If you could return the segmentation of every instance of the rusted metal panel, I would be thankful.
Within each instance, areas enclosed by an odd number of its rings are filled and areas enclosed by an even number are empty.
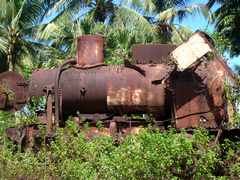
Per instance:
[[[98,64],[104,62],[103,52],[104,44],[104,40],[102,36],[96,35],[83,35],[85,36],[80,36],[77,40],[77,64],[81,66]]]
[[[178,128],[189,127],[198,127],[200,126],[208,128],[216,128],[220,126],[221,122],[228,118],[226,107],[228,103],[224,97],[224,87],[226,82],[229,82],[230,86],[235,84],[235,78],[233,73],[222,59],[217,57],[210,61],[206,60],[202,62],[197,67],[193,67],[193,71],[189,71],[187,76],[183,75],[187,73],[181,73],[177,76],[181,79],[174,79],[175,84],[174,93],[175,91],[176,119],[176,125]]]
[[[29,84],[29,97],[38,96],[44,96],[45,94],[46,93],[44,91],[45,87],[49,87],[54,85],[54,81],[56,77],[57,69],[48,69],[50,70],[38,69],[40,70],[36,70],[32,73]]]
[[[168,56],[176,47],[176,45],[168,44],[138,44],[134,46],[132,51],[133,55],[133,59],[135,63],[140,64],[156,64],[167,63],[168,57]]]
[[[53,117],[53,88],[51,87],[46,87],[46,91],[47,105],[47,115],[46,113],[47,117],[47,136],[52,136],[53,130],[53,124],[54,126]]]
[[[6,133],[7,137],[15,143],[20,145],[21,149],[22,150],[29,149],[38,151],[40,147],[41,138],[40,135],[40,131],[37,124],[29,124],[31,125],[27,125],[17,128],[8,128],[6,129]]]
[[[0,74],[0,109],[12,111],[15,111],[20,109],[24,106],[27,101],[28,97],[28,85],[21,75],[18,74],[14,72],[5,72]]]
[[[209,65],[208,66],[207,85],[209,92],[213,97],[213,102],[215,106],[219,107],[223,105],[224,103],[223,95],[224,93],[224,86],[228,84],[229,85],[233,85],[234,87],[235,81],[234,74],[230,70],[228,66],[226,65],[224,61],[218,58],[217,58],[214,60],[210,61]]]
[[[121,116],[114,116],[109,119],[110,120],[89,119],[89,121],[87,121],[84,117],[84,121],[82,122],[81,118],[78,117],[74,117],[75,121],[79,126],[80,130],[84,134],[86,139],[92,139],[96,137],[103,136],[107,136],[112,137],[115,142],[119,142],[120,141],[126,136],[132,134],[138,134],[143,128],[148,126],[150,122],[147,122],[143,119],[133,119]],[[96,116],[92,114],[85,114],[83,116],[85,117]],[[90,127],[88,128],[84,128],[84,122],[86,123],[87,122]],[[98,122],[101,122],[101,127],[96,127]],[[99,114],[96,115],[99,116]]]
[[[221,57],[216,57],[212,60],[204,63],[204,62],[199,65],[196,69],[195,72],[203,81],[202,81],[206,86],[208,90],[208,92],[212,99],[212,103],[215,108],[220,110],[215,112],[216,119],[226,119],[230,120],[231,116],[233,115],[234,111],[231,112],[227,110],[231,109],[232,104],[231,106],[226,98],[225,100],[224,92],[225,94],[224,89],[225,85],[232,86],[232,87],[236,86],[236,80],[235,75],[230,69]]]
[[[72,69],[67,70],[62,74],[62,78],[60,82],[63,94],[63,107],[66,111],[69,110],[78,110],[83,113],[101,113],[108,112],[123,113],[151,111],[150,106],[151,101],[155,101],[157,99],[149,99],[149,103],[142,92],[141,97],[136,93],[140,90],[151,93],[151,88],[152,85],[150,80],[135,70],[123,67],[99,67],[87,71],[81,70],[83,71]],[[157,101],[157,106],[160,114],[164,103],[164,96],[161,102]],[[119,103],[113,105],[113,100],[115,95],[121,96]],[[157,85],[152,88],[159,89],[159,92],[156,91],[152,93],[162,94],[161,87],[163,85]],[[74,82],[68,85],[63,82]],[[76,89],[78,90],[72,93],[72,89]],[[117,90],[119,93],[117,94],[112,91]],[[136,100],[133,102],[129,101]]]
[[[227,84],[231,86],[236,86],[236,76],[226,63],[221,57],[215,57],[211,60],[206,60],[200,63],[198,66],[194,67],[193,66],[194,72],[193,73],[197,74],[202,80],[204,84],[208,86],[209,89],[211,89],[212,83],[216,80],[220,80],[223,84],[224,82]]]
[[[223,102],[224,86],[227,85],[232,86],[236,86],[236,79],[234,74],[227,65],[222,58],[217,57],[212,60],[206,62],[202,62],[194,71],[194,73],[198,75],[202,80],[203,84],[207,86],[210,95],[212,95],[214,99],[214,105],[217,106],[222,106]]]
[[[215,116],[214,108],[211,104],[211,98],[208,94],[207,87],[203,86],[201,82],[194,74],[190,73],[180,73],[174,80],[174,104],[175,110],[176,128],[194,128],[198,127],[211,128],[217,128],[218,126]]]

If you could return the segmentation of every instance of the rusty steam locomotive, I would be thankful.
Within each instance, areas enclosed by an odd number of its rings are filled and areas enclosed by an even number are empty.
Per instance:
[[[133,61],[124,60],[124,65],[108,65],[104,64],[104,42],[103,37],[87,35],[77,38],[77,57],[67,61],[58,68],[46,70],[37,70],[32,73],[29,81],[25,81],[21,76],[14,72],[5,72],[0,75],[0,83],[1,87],[0,100],[0,109],[5,110],[18,110],[26,104],[31,97],[38,96],[46,96],[46,109],[45,113],[39,116],[39,120],[47,125],[47,133],[50,137],[57,126],[64,126],[64,123],[68,116],[72,116],[81,128],[82,121],[88,121],[92,128],[91,134],[106,134],[116,136],[116,134],[132,133],[137,131],[137,127],[147,126],[147,123],[145,114],[151,114],[155,119],[151,122],[154,126],[163,129],[171,126],[178,129],[183,128],[190,129],[200,127],[216,130],[221,129],[223,123],[229,121],[230,113],[228,103],[224,96],[224,86],[226,82],[232,84],[236,83],[234,75],[222,58],[218,56],[211,39],[205,33],[197,31],[185,42],[178,46],[174,45],[158,44],[138,44],[133,47]],[[105,128],[99,130],[95,127],[98,120],[102,122]],[[140,114],[142,118],[135,118],[131,116],[133,114]],[[34,126],[28,126],[29,130]]]

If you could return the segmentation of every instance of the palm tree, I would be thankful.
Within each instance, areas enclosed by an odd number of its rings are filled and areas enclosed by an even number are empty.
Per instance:
[[[202,14],[206,17],[211,21],[212,16],[207,6],[203,4],[189,4],[190,1],[186,0],[143,0],[145,1],[139,0],[123,0],[123,4],[124,3],[128,5],[136,11],[141,12],[145,18],[157,28],[160,40],[160,42],[169,43],[173,43],[173,39],[175,44],[177,41],[179,44],[181,38],[181,42],[191,35],[189,29],[178,24],[176,24],[177,20],[181,23],[182,20],[187,16],[192,15],[197,13]],[[180,34],[184,33],[184,35]]]
[[[240,36],[240,20],[239,22],[240,16],[240,0],[233,0],[229,1],[225,0],[209,0],[207,4],[210,9],[214,4],[214,3],[218,3],[220,5],[218,9],[214,12],[215,18],[215,24],[216,30],[222,38],[222,39],[226,39],[223,41],[229,41],[230,43],[231,44],[226,44],[225,48],[228,49],[229,52],[231,56],[235,56],[240,55],[240,40],[239,42]]]
[[[65,12],[55,21],[43,26],[39,30],[37,39],[43,39],[47,41],[51,41],[51,46],[62,51],[66,55],[63,59],[56,57],[55,58],[61,60],[58,62],[61,62],[68,57],[75,56],[76,48],[75,40],[77,36],[84,34],[100,34],[106,37],[106,46],[105,55],[107,63],[111,63],[118,64],[123,62],[123,60],[130,57],[130,51],[133,44],[138,43],[144,43],[151,42],[159,40],[157,37],[157,30],[153,24],[149,23],[149,21],[140,14],[133,10],[127,7],[119,7],[115,9],[114,16],[112,16],[111,22],[105,23],[97,21],[91,13],[86,15],[83,19],[75,19],[74,21],[74,16],[68,11]]]
[[[57,1],[37,0],[0,0],[0,53],[1,67],[1,71],[7,70],[11,70],[15,71],[21,67],[23,68],[22,64],[27,63],[31,62],[28,60],[36,60],[37,55],[39,51],[44,49],[44,46],[40,43],[32,38],[32,36],[36,30],[37,26],[42,23],[45,17],[50,10]]]
[[[104,24],[100,22],[96,23],[90,18],[84,18],[86,19],[80,21],[76,19],[74,22],[72,15],[66,12],[60,16],[54,21],[42,26],[38,28],[38,30],[36,34],[36,39],[40,39],[45,41],[46,42],[50,42],[49,44],[55,52],[52,52],[50,57],[48,57],[48,60],[43,64],[41,64],[41,66],[48,67],[53,67],[57,65],[62,63],[65,59],[67,59],[71,57],[75,57],[76,49],[76,43],[75,41],[78,36],[85,34],[97,34],[99,30],[100,31],[104,32],[102,31],[101,26],[104,30]]]
[[[82,16],[91,15],[91,16],[95,22],[103,22],[108,18],[112,16],[114,16],[115,8],[117,8],[117,7],[113,0],[58,0],[58,2],[54,4],[55,5],[51,8],[56,11],[52,11],[57,17],[61,16],[67,12],[68,13],[73,14],[75,15],[74,19],[79,18],[79,16]]]
[[[182,5],[186,9],[174,9],[176,8],[167,9],[161,16],[162,18],[164,13],[168,12],[172,13],[172,19],[178,16],[184,17],[187,13],[191,14],[190,10],[197,9],[196,6],[192,7],[186,6],[186,1],[162,1],[146,0],[142,1],[138,0],[123,0],[114,4],[113,1],[107,0],[92,0],[78,1],[70,0],[66,1],[62,0],[58,4],[54,6],[55,11],[60,10],[55,21],[49,23],[41,27],[38,32],[37,39],[42,39],[51,43],[51,47],[57,49],[62,53],[55,53],[55,55],[51,57],[46,66],[54,66],[69,57],[75,56],[76,47],[75,40],[77,36],[84,34],[100,34],[106,37],[106,48],[105,52],[106,62],[119,64],[123,62],[124,59],[130,59],[132,45],[136,43],[161,42],[173,43],[179,43],[191,35],[191,31],[183,27],[177,28],[175,26],[167,24],[169,20],[165,18],[163,23],[163,19],[159,20],[158,11],[165,9],[173,5],[178,7]],[[171,28],[171,33],[169,37],[164,34],[159,33],[159,30],[163,30],[163,25],[166,25]],[[160,7],[161,3],[166,5],[164,7]],[[177,13],[181,11],[183,13]]]
[[[151,17],[149,16],[157,15],[159,11],[167,8],[171,6],[185,5],[186,1],[182,0],[182,1],[171,0],[169,1],[163,0],[159,1],[153,0],[122,0],[117,3],[110,0],[90,0],[80,1],[70,0],[66,1],[62,0],[55,9],[64,9],[64,11],[61,11],[61,16],[68,16],[68,21],[73,21],[77,19],[82,25],[86,18],[91,21],[92,19],[92,24],[95,24],[97,22],[105,22],[106,27],[121,26],[121,29],[125,28],[132,31],[137,32],[141,34],[148,35],[146,34],[156,35],[157,26],[152,22],[150,21]],[[55,33],[51,31],[52,27],[61,25],[63,28],[63,23],[61,22],[65,22],[66,18],[59,23],[50,24],[49,28],[44,32],[48,33]],[[86,10],[80,10],[79,8],[88,9]],[[85,31],[83,33],[91,33]],[[82,15],[80,20],[79,15]],[[84,13],[78,13],[82,11]],[[69,18],[69,14],[72,17]],[[55,29],[61,29],[60,27]],[[74,14],[75,17],[71,15]],[[106,19],[108,21],[106,24]],[[68,22],[68,26],[70,25]]]
[[[179,24],[175,23],[178,21],[180,24],[186,16],[197,14],[200,14],[204,16],[210,22],[212,22],[212,14],[211,12],[206,5],[202,4],[192,4],[190,5],[184,5],[183,7],[179,7],[175,8],[173,7],[159,13],[157,17],[158,19],[159,31],[161,35],[166,37],[166,41],[168,41],[172,39],[172,35],[174,34],[178,36],[181,40],[181,42],[185,41],[191,34],[189,30]],[[188,35],[185,37],[183,36]],[[183,35],[180,34],[184,33],[183,34]]]

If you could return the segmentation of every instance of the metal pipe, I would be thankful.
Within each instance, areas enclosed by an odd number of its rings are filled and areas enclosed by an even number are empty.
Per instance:
[[[104,62],[104,57],[103,53],[104,47],[104,40],[102,36],[96,35],[86,35],[78,37],[77,42],[77,64],[80,66],[92,65],[96,64],[100,64]]]
[[[58,122],[59,125],[61,126],[63,123],[62,118],[60,121],[59,110],[60,107],[59,102],[59,81],[63,67],[69,64],[74,64],[77,62],[74,60],[70,60],[68,61],[67,61],[60,66],[57,70],[56,76],[55,77],[54,88],[54,92],[55,108],[55,121]]]

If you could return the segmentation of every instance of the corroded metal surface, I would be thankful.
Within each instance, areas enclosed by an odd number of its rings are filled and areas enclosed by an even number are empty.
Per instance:
[[[228,75],[231,71],[224,69],[220,72],[221,68],[226,68],[225,63],[218,59],[213,61],[204,62],[191,71],[181,73],[177,72],[170,80],[173,85],[174,90],[173,94],[166,94],[166,89],[165,78],[170,75],[173,69],[166,65],[161,64],[157,65],[137,65],[145,72],[145,76],[133,69],[122,66],[100,67],[86,70],[78,69],[72,67],[63,72],[60,82],[60,88],[62,91],[62,107],[66,115],[74,114],[78,111],[81,113],[105,113],[110,112],[118,114],[131,113],[157,113],[163,116],[167,116],[169,105],[171,103],[168,96],[172,96],[175,109],[176,128],[188,128],[197,127],[216,128],[220,125],[220,120],[226,119],[226,111],[224,108],[225,103],[223,96],[224,79],[228,76],[230,80],[234,80],[233,74]],[[39,71],[33,74],[31,82],[33,82],[35,87],[39,90],[52,83],[55,77],[50,75],[55,74],[52,69],[51,71],[42,73],[41,81],[36,81],[39,77]],[[221,74],[222,81],[216,80],[217,74]],[[30,89],[30,94],[36,93],[35,89]],[[67,84],[64,82],[72,82]]]
[[[38,96],[43,96],[45,95],[44,88],[48,86],[54,85],[54,81],[56,77],[57,69],[52,69],[46,70],[40,69],[35,71],[34,71],[31,76],[31,78],[29,84],[29,97]]]
[[[76,122],[79,127],[80,132],[84,134],[86,139],[92,139],[96,137],[103,136],[107,136],[112,137],[115,142],[119,142],[120,141],[126,136],[132,134],[137,134],[143,129],[148,126],[149,126],[150,123],[143,119],[138,119],[120,116],[114,116],[107,120],[98,120],[100,119],[95,117],[99,117],[99,114],[95,116],[96,115],[90,114],[83,114],[80,118],[78,117],[74,117],[74,121]],[[90,127],[86,128],[85,127],[86,123]],[[85,119],[86,117],[90,118],[92,119]]]
[[[197,78],[197,76],[191,73],[181,73],[176,76],[173,83],[174,83],[173,87],[174,91],[174,101],[173,101],[175,109],[176,128],[194,128],[198,127],[213,128],[218,128],[214,114],[214,108],[211,104],[211,98],[208,93],[207,88]]]
[[[41,137],[40,136],[40,132],[39,128],[37,124],[30,124],[32,125],[27,125],[17,128],[16,127],[12,128],[8,128],[6,129],[6,133],[7,137],[15,143],[20,145],[21,149],[21,150],[28,149],[38,150],[40,146]]]
[[[159,120],[173,119],[172,123],[178,128],[193,128],[197,127],[216,128],[220,126],[222,120],[226,120],[226,103],[223,97],[223,89],[226,76],[233,82],[234,78],[227,66],[221,59],[209,60],[205,57],[206,53],[215,51],[208,36],[197,31],[186,43],[179,46],[178,49],[186,49],[191,43],[192,47],[189,50],[186,56],[188,63],[182,65],[181,70],[185,69],[184,73],[176,71],[178,64],[167,65],[168,57],[171,52],[176,52],[174,45],[136,45],[133,49],[133,57],[137,64],[132,64],[126,61],[125,65],[121,66],[87,66],[102,63],[101,59],[102,55],[94,54],[96,49],[103,52],[103,43],[101,37],[95,36],[84,36],[79,38],[78,43],[78,50],[77,65],[72,65],[67,68],[62,69],[59,77],[59,69],[47,70],[41,70],[33,73],[30,82],[30,96],[40,96],[44,95],[43,89],[54,84],[56,78],[59,78],[59,85],[55,90],[58,94],[58,101],[61,102],[60,111],[64,117],[78,113],[113,113],[116,115],[120,115],[132,113],[153,113],[155,117]],[[178,56],[178,63],[185,62],[183,55],[185,51],[181,50],[180,59]],[[205,56],[199,63],[195,63],[201,56]],[[198,43],[205,47],[201,49]],[[174,54],[179,56],[179,53]]]
[[[102,36],[94,35],[83,35],[85,36],[80,36],[77,40],[77,64],[81,66],[98,64],[101,63],[103,63],[104,59],[103,55],[104,41],[103,37]]]
[[[213,59],[215,60],[210,61],[207,67],[207,78],[205,81],[205,82],[207,85],[209,92],[210,96],[211,94],[213,98],[213,102],[214,106],[219,107],[223,106],[224,102],[223,96],[224,92],[224,85],[226,84],[234,86],[235,82],[235,78],[233,73],[232,72],[223,60],[219,58]]]
[[[163,64],[157,65],[138,65],[145,72],[145,76],[133,69],[122,66],[106,66],[98,67],[86,70],[72,67],[62,72],[59,89],[60,88],[62,92],[62,106],[65,112],[69,114],[74,113],[78,111],[82,113],[103,113],[107,112],[124,113],[147,112],[159,112],[160,115],[164,110],[165,95],[164,90],[165,85],[163,80],[173,71],[173,68]],[[33,73],[30,82],[30,95],[39,96],[44,94],[42,89],[54,83],[56,73],[54,69],[49,71],[37,71]],[[154,81],[159,81],[159,83],[153,84]]]
[[[174,95],[176,111],[176,127],[179,128],[196,127],[215,128],[219,127],[222,121],[226,121],[228,117],[228,113],[226,109],[227,103],[224,97],[224,87],[226,83],[234,86],[235,80],[234,75],[224,61],[220,58],[215,58],[209,61],[204,61],[196,67],[193,68],[192,72],[184,73],[179,73],[174,80],[175,87],[174,88]]]
[[[27,102],[28,96],[28,86],[26,82],[21,75],[18,74],[14,72],[5,72],[0,74],[0,109],[4,110],[15,111],[21,109],[26,102]]]
[[[176,48],[176,45],[168,44],[138,44],[133,47],[133,58],[135,63],[140,64],[152,64],[150,63],[156,64],[167,63],[168,57],[171,52]]]
[[[227,104],[224,98],[224,86],[227,81],[230,85],[234,85],[235,81],[234,75],[221,58],[216,57],[212,42],[207,35],[198,32],[185,43],[179,46],[177,51],[173,50],[177,47],[173,45],[138,45],[133,48],[133,57],[137,64],[132,64],[128,61],[124,59],[124,65],[120,65],[116,66],[112,65],[107,66],[103,64],[103,39],[99,36],[83,36],[78,39],[78,47],[76,60],[67,61],[58,68],[49,70],[38,70],[33,73],[30,79],[29,90],[29,97],[38,96],[47,96],[47,110],[46,114],[42,114],[40,119],[46,124],[48,124],[48,134],[51,134],[53,127],[57,124],[59,125],[66,120],[69,116],[73,116],[79,127],[86,135],[87,139],[100,135],[112,136],[114,139],[119,140],[127,134],[136,133],[140,131],[142,127],[147,127],[150,123],[154,128],[165,129],[169,126],[188,129],[202,127],[215,130],[220,129],[222,122],[228,120]],[[23,86],[19,89],[15,88],[16,81],[23,82],[18,76],[10,75],[5,77],[0,76],[0,80],[12,77],[6,81],[11,83],[6,85],[13,91],[24,91]],[[131,114],[136,114],[140,115],[145,114],[152,115],[154,120],[144,117],[139,119],[131,118]],[[2,92],[0,98],[0,109],[6,107],[6,98]],[[103,126],[101,129],[97,128],[97,120],[100,120]],[[85,121],[91,126],[88,130],[84,128]],[[13,100],[7,107],[16,107]],[[85,113],[85,119],[79,117]],[[176,52],[170,56],[171,52]],[[209,58],[211,54],[213,59]],[[169,63],[168,60],[174,60]],[[3,80],[0,85],[4,84]]]

